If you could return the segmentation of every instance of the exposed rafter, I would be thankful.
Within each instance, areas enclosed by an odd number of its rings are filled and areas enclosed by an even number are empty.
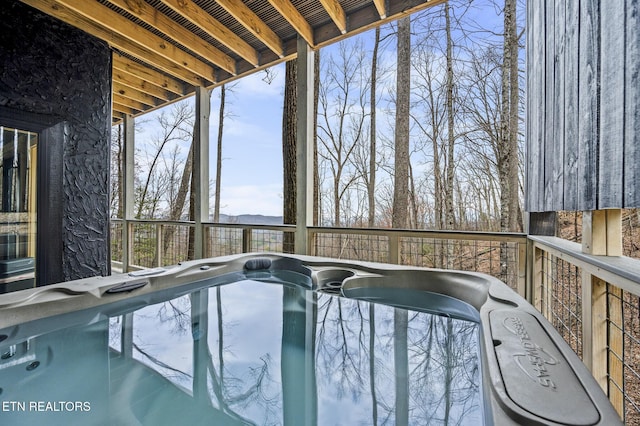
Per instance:
[[[234,59],[200,38],[183,27],[179,26],[171,19],[158,11],[142,0],[107,0],[111,3],[130,13],[137,18],[167,35],[180,44],[226,71],[234,75],[236,71],[236,65]]]
[[[181,82],[136,62],[117,54],[113,54],[113,68],[133,75],[138,76],[146,82],[173,93],[177,95],[182,96],[187,93],[184,86]]]
[[[106,42],[113,49],[113,121],[121,121],[124,115],[139,115],[194,94],[196,87],[211,88],[296,57],[298,41],[303,40],[313,49],[318,49],[353,35],[445,1],[437,0],[226,0],[20,0],[24,3]]]
[[[172,62],[178,66],[191,70],[206,81],[215,82],[215,71],[212,66],[196,58],[168,42],[150,31],[132,23],[131,21],[108,8],[94,1],[80,0],[56,0],[61,4],[83,16],[91,22],[113,31],[130,40],[140,46]]]
[[[373,0],[373,2],[378,12],[381,19],[385,19],[387,17],[387,13],[385,4],[385,0]]]
[[[201,8],[191,0],[160,0],[166,5],[218,41],[256,67],[259,66],[259,56],[257,51],[246,42]]]
[[[125,98],[133,100],[139,102],[148,107],[154,107],[160,104],[159,100],[150,95],[149,94],[133,88],[125,86],[125,85],[118,81],[114,81],[112,89],[113,89],[113,93],[117,93]]]
[[[281,58],[284,56],[282,41],[274,31],[267,25],[250,9],[240,0],[217,0],[217,3],[222,7],[266,46]]]
[[[313,33],[313,29],[306,19],[304,17],[289,0],[268,0],[271,5],[279,12],[300,35],[310,46],[315,46]]]
[[[118,83],[122,85],[151,95],[163,101],[169,101],[176,98],[176,95],[163,88],[150,83],[144,79],[125,71],[118,69],[114,66],[112,72],[114,88],[116,83]]]
[[[338,0],[319,0],[327,12],[342,34],[346,34],[347,30],[347,20],[346,15],[343,9]]]
[[[130,38],[122,35],[115,31],[98,24],[93,21],[86,18],[55,0],[21,0],[25,3],[30,5],[35,8],[40,10],[101,39],[106,40],[111,46],[136,57],[143,58],[146,62],[163,71],[193,85],[205,85],[210,84],[211,80],[206,79],[181,65],[176,64],[175,60],[170,60],[140,45]]]
[[[112,110],[116,112],[121,114],[122,116],[123,114],[130,115],[134,115],[138,114],[143,111],[138,111],[126,106],[120,104],[114,100],[112,104]]]
[[[121,95],[114,91],[113,96],[113,102],[114,106],[123,107],[127,108],[135,112],[135,111],[142,112],[151,108],[139,102],[125,97]],[[127,112],[120,109],[116,109],[122,112]]]

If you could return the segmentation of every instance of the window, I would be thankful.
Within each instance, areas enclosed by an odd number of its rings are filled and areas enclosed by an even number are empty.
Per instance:
[[[34,272],[36,249],[36,216],[37,208],[36,204],[37,184],[36,175],[38,134],[13,128],[0,126],[0,152],[2,156],[0,164],[0,293],[34,286]]]

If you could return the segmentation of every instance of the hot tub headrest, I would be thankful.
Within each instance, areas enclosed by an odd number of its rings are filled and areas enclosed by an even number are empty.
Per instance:
[[[264,258],[255,258],[247,260],[244,265],[244,269],[248,271],[253,271],[266,270],[270,268],[272,264],[272,260],[268,258]]]

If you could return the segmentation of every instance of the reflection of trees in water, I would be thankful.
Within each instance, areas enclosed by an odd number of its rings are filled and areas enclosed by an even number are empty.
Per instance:
[[[480,401],[478,324],[439,316],[415,316],[409,323],[409,335],[411,351],[410,394],[415,403],[410,405],[415,408],[412,418],[419,423],[459,424],[464,421],[473,422],[481,420]]]
[[[353,300],[323,295],[319,295],[318,300],[318,327],[316,336],[317,350],[317,365],[327,373],[321,376],[337,379],[337,387],[336,391],[339,398],[348,395],[355,401],[359,400],[367,382],[368,358],[368,351],[369,343],[367,338],[368,320],[362,310],[366,304]]]
[[[224,319],[222,290],[234,291],[232,287],[227,286],[223,287],[219,286],[209,294],[215,294],[216,314],[215,320],[217,343],[216,351],[212,353],[210,347],[213,342],[213,338],[208,339],[209,347],[206,362],[209,381],[208,385],[209,397],[213,406],[221,410],[242,424],[256,424],[239,413],[247,411],[257,411],[261,413],[261,424],[278,424],[275,419],[279,418],[280,408],[280,395],[270,391],[275,383],[270,374],[272,362],[270,354],[266,353],[256,360],[256,365],[247,367],[241,377],[233,370],[226,367],[225,360],[225,355],[231,354],[234,348],[225,346],[225,328],[230,327],[231,323],[225,323]]]
[[[238,424],[255,424],[243,414],[244,412],[261,412],[259,419],[261,424],[278,424],[281,407],[280,394],[273,391],[275,382],[269,373],[273,363],[270,354],[266,353],[259,357],[254,364],[240,372],[236,369],[232,371],[226,367],[225,360],[233,351],[233,347],[225,347],[225,335],[234,324],[225,321],[222,304],[223,296],[220,286],[208,292],[216,299],[207,305],[212,308],[216,304],[215,318],[208,322],[209,313],[213,314],[213,309],[192,310],[193,294],[184,296],[141,309],[131,314],[134,338],[131,344],[138,360],[146,364],[171,381],[181,386],[187,386],[190,382],[194,383],[194,399],[204,399],[204,404],[219,409]],[[167,362],[167,357],[172,351],[165,352],[166,346],[158,344],[158,339],[170,339],[170,336],[184,336],[189,335],[193,340],[194,351],[188,356]],[[111,346],[119,350],[123,332],[124,316],[109,319],[109,341]],[[205,342],[207,345],[198,350],[199,342]],[[211,325],[212,329],[202,325],[203,320]],[[197,389],[196,382],[205,384],[201,389]]]
[[[333,399],[332,406],[351,411],[368,424],[476,424],[482,421],[480,405],[478,324],[325,294],[317,295],[317,306],[303,289],[291,289],[282,295],[282,359],[273,359],[269,349],[257,347],[248,350],[233,342],[233,336],[243,339],[250,336],[239,335],[236,326],[260,329],[261,318],[246,316],[248,322],[233,324],[225,309],[243,309],[243,305],[223,306],[226,298],[238,300],[234,286],[223,286],[200,294],[202,299],[183,297],[138,311],[133,322],[135,339],[132,345],[139,358],[176,383],[193,382],[194,398],[221,411],[241,424],[252,424],[252,418],[263,424],[278,424],[310,415],[321,423],[333,419],[339,412],[327,412],[325,407],[316,405],[318,400]],[[169,339],[177,334],[184,335],[181,343],[186,344],[193,339],[193,354],[180,361],[169,361],[156,339]],[[109,340],[114,346],[123,335],[124,321],[111,319]],[[281,364],[282,377],[272,377],[273,364]],[[278,339],[278,326],[273,328],[273,338]],[[233,353],[238,350],[240,362]]]
[[[189,365],[173,365],[161,359],[164,354],[156,348],[159,342],[153,340],[155,336],[149,333],[149,329],[140,326],[140,324],[158,324],[157,329],[162,325],[170,335],[183,336],[191,332],[191,316],[190,312],[191,306],[189,296],[186,295],[138,310],[131,316],[133,323],[133,348],[149,366],[153,367],[165,377],[185,387],[193,378],[193,374],[188,373]]]
[[[367,405],[371,424],[458,424],[465,423],[476,424],[482,421],[480,406],[478,325],[469,322],[354,300],[320,294],[318,303],[317,362],[319,392],[334,392],[340,397],[349,397],[354,403]]]
[[[168,323],[172,325],[172,333],[182,335],[191,331],[191,317],[190,313],[191,305],[188,296],[185,296],[162,303],[158,305],[157,316],[160,322],[164,324]]]

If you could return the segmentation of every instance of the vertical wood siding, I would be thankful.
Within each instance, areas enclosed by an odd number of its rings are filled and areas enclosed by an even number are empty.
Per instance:
[[[612,0],[602,7],[599,0],[543,0],[527,3],[527,145],[526,210],[534,212],[568,210],[585,210],[640,207],[640,189],[637,185],[640,172],[640,0]]]
[[[526,170],[527,176],[535,176],[536,179],[526,179],[526,195],[525,206],[527,210],[544,203],[544,189],[546,185],[544,170],[545,116],[541,114],[534,114],[533,111],[546,111],[546,89],[547,85],[545,79],[546,73],[545,64],[546,37],[545,36],[546,8],[544,3],[528,1],[527,20],[527,79],[528,83],[527,92],[527,153]]]
[[[555,72],[555,42],[554,19],[555,11],[554,2],[546,4],[545,17],[545,33],[546,39],[544,57],[544,75],[543,82],[544,86],[545,104],[543,111],[546,111],[545,120],[541,129],[544,135],[544,143],[541,150],[543,156],[547,153],[549,153],[548,161],[543,157],[539,160],[545,161],[545,166],[542,177],[544,180],[544,185],[542,195],[542,202],[546,205],[550,206],[550,210],[555,210],[553,207],[554,192],[558,190],[553,179],[554,165],[555,162],[553,158],[554,146],[553,147],[555,132],[554,133],[556,113],[555,106],[555,86],[554,82]]]
[[[570,201],[565,205],[565,210],[592,210],[596,209],[595,191],[597,183],[597,144],[599,136],[599,124],[598,115],[599,93],[598,89],[599,79],[599,0],[580,1],[579,22],[579,63],[578,67],[579,79],[579,116],[578,126],[579,130],[578,141],[578,193],[574,195],[568,194]],[[539,204],[538,209],[545,210],[545,206]]]
[[[640,0],[628,0],[626,4],[626,28],[625,43],[626,47],[625,62],[625,127],[624,160],[623,203],[628,206],[640,206],[640,171],[639,167],[640,161],[640,42]]]
[[[614,0],[612,4],[601,8],[601,59],[600,132],[599,155],[598,208],[620,207],[622,202],[622,196],[624,129],[625,65],[624,29],[625,17],[624,5],[620,4],[616,5]]]
[[[547,27],[552,29],[554,33],[552,42],[548,44],[553,46],[553,68],[552,83],[554,87],[553,96],[550,101],[553,111],[552,139],[546,143],[551,147],[552,156],[551,171],[552,176],[550,204],[553,211],[561,210],[564,203],[564,156],[565,148],[564,143],[565,139],[564,134],[565,127],[564,114],[566,109],[565,90],[565,84],[568,80],[565,70],[565,47],[566,40],[565,5],[565,1],[554,1],[553,21],[548,23]]]
[[[566,106],[564,110],[564,162],[563,166],[564,176],[564,185],[562,207],[571,201],[571,194],[578,194],[578,174],[579,146],[578,142],[579,104],[579,75],[578,71],[579,57],[579,31],[579,0],[566,0],[565,25],[565,74],[566,78],[564,87],[565,91],[564,100]]]

